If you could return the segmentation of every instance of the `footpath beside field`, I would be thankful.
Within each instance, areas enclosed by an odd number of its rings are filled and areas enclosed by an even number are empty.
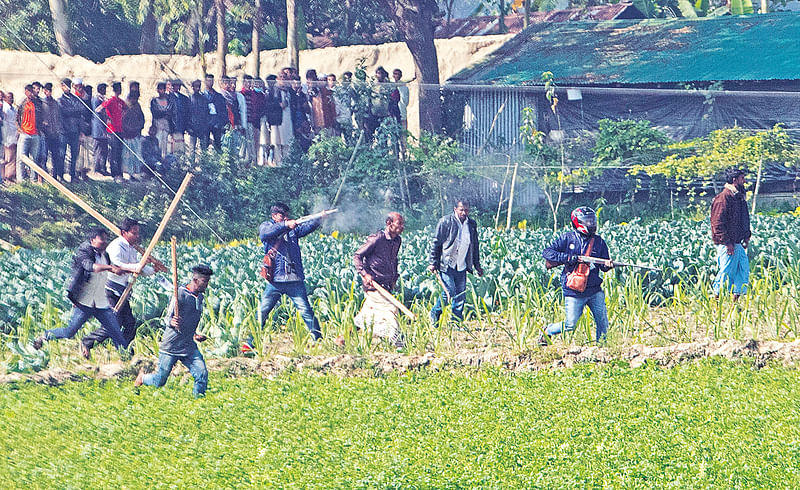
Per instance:
[[[604,364],[615,363],[637,368],[647,363],[668,368],[676,365],[713,357],[728,359],[752,359],[754,367],[761,368],[772,362],[791,367],[800,361],[800,340],[789,343],[769,341],[708,340],[657,347],[641,345],[634,345],[623,349],[592,346],[553,346],[521,354],[499,349],[488,349],[480,351],[463,350],[455,354],[439,355],[431,352],[420,355],[376,352],[366,357],[352,354],[291,356],[278,353],[263,360],[244,357],[207,360],[209,369],[233,377],[259,375],[271,379],[284,373],[299,372],[315,374],[330,374],[342,377],[369,377],[420,370],[436,371],[481,369],[492,368],[511,373],[519,373],[549,369],[569,368],[579,364]],[[32,374],[12,373],[0,376],[0,384],[28,382],[56,386],[68,381],[117,379],[135,376],[140,368],[150,371],[155,370],[156,360],[152,358],[136,357],[129,362],[75,364],[71,368],[55,367]],[[188,379],[189,375],[185,368],[176,366],[172,375]]]

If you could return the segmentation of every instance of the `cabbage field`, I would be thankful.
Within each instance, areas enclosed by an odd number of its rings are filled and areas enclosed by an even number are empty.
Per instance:
[[[753,219],[754,236],[748,251],[751,258],[751,293],[732,311],[728,301],[715,302],[709,287],[716,268],[708,221],[681,220],[606,224],[599,231],[608,243],[613,259],[657,265],[662,273],[620,269],[605,275],[611,328],[609,343],[644,342],[654,344],[706,338],[742,338],[795,339],[800,328],[800,311],[797,286],[800,281],[799,217],[791,216],[758,216]],[[557,278],[561,270],[545,271],[540,252],[555,236],[551,230],[525,228],[524,222],[511,232],[480,228],[482,259],[486,273],[483,277],[469,276],[467,333],[471,341],[484,345],[503,345],[519,352],[532,348],[543,324],[563,318],[562,300]],[[253,240],[226,244],[182,243],[178,248],[181,275],[186,278],[193,263],[207,262],[215,271],[207,297],[206,331],[212,337],[206,352],[221,357],[236,355],[239,341],[248,336],[255,337],[258,354],[265,354],[275,333],[290,332],[298,350],[303,350],[305,329],[286,301],[275,313],[274,328],[260,329],[257,307],[264,281],[256,274],[261,254],[260,244]],[[0,328],[17,348],[29,337],[66,321],[69,311],[63,290],[73,250],[50,250],[21,250],[0,254]],[[308,287],[328,343],[322,347],[334,349],[328,339],[341,334],[348,339],[347,349],[379,349],[352,329],[352,317],[360,306],[361,292],[351,257],[365,237],[332,233],[310,235],[301,242]],[[401,254],[401,297],[418,314],[418,321],[402,323],[412,352],[455,348],[452,329],[434,329],[425,315],[439,289],[436,279],[426,272],[430,229],[404,233]],[[170,295],[150,277],[138,281],[133,294],[134,313],[154,328],[143,328],[139,348],[156,351],[159,321]],[[565,337],[567,342],[583,343],[592,338],[586,316],[576,332]],[[158,247],[155,256],[169,258],[167,247]]]

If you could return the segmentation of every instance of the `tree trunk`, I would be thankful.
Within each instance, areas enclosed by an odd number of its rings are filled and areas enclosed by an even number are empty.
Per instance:
[[[437,54],[434,42],[435,18],[438,13],[438,6],[436,0],[380,0],[380,4],[393,21],[395,27],[408,47],[415,65],[415,71],[416,79],[419,84],[419,112],[421,129],[436,132],[441,132],[441,99],[439,87],[439,71]]]
[[[59,49],[59,54],[73,56],[74,52],[71,39],[69,33],[69,20],[67,16],[65,0],[49,0],[49,5],[52,17],[54,33]]]
[[[218,75],[220,79],[227,75],[226,58],[228,41],[227,40],[225,17],[226,19],[226,8],[224,0],[214,0],[216,12],[217,44]]]
[[[257,78],[260,77],[260,34],[263,27],[262,16],[262,0],[254,0],[254,12],[252,32],[252,43],[250,60],[251,66],[250,71],[253,76]]]
[[[507,32],[507,29],[505,23],[504,11],[505,5],[505,0],[499,0],[498,5],[499,9],[498,26],[498,33],[503,34]]]
[[[523,6],[524,6],[523,28],[527,28],[529,26],[530,18],[530,10],[531,0],[524,0]]]
[[[157,23],[154,13],[154,0],[142,0],[140,8],[144,14],[139,46],[139,50],[141,54],[152,54],[156,53]]]
[[[286,0],[287,20],[287,39],[288,61],[288,66],[292,67],[299,71],[299,49],[297,35],[297,24],[295,0]]]

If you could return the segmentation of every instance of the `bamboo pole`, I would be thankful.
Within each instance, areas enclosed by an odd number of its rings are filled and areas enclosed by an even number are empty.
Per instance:
[[[516,162],[515,165],[511,183],[509,198],[509,202],[507,212],[506,229],[511,229],[511,222],[512,212],[515,190],[516,181],[518,170],[519,162]]]
[[[379,284],[373,280],[373,285],[380,295],[390,302],[399,309],[410,318],[413,320],[417,319],[416,315],[384,288]]]
[[[448,289],[446,285],[442,279],[440,273],[437,269],[434,273],[439,283],[443,289],[445,293],[448,300],[448,303],[452,302],[452,299]]]
[[[114,233],[120,237],[121,231],[118,227],[95,210],[81,198],[53,177],[45,170],[40,167],[31,159],[25,155],[20,156],[24,163],[30,167],[42,178],[64,194],[64,195]]]
[[[174,308],[173,315],[175,318],[179,318],[178,285],[177,258],[177,238],[173,235],[171,238],[171,248],[172,270],[173,289],[174,299]]]
[[[41,177],[46,181],[52,185],[69,199],[105,226],[117,236],[121,236],[121,229],[95,210],[79,196],[74,193],[53,177],[45,170],[40,167],[27,156],[23,155],[22,158],[25,163]],[[136,244],[135,248],[140,254],[144,254],[145,250],[140,246]]]
[[[174,212],[192,177],[192,173],[187,173],[181,185],[175,195],[172,202],[158,227],[147,248],[143,254],[137,267],[137,271],[133,273],[132,281],[131,280],[114,308],[115,312],[119,310],[124,302],[128,297],[138,277],[139,273],[146,263],[153,249],[154,249],[170,218]]]

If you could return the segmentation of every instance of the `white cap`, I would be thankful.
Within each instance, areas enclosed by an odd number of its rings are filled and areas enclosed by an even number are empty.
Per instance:
[[[77,77],[72,80],[74,86],[75,85],[83,85],[83,81],[82,78],[78,77]]]

